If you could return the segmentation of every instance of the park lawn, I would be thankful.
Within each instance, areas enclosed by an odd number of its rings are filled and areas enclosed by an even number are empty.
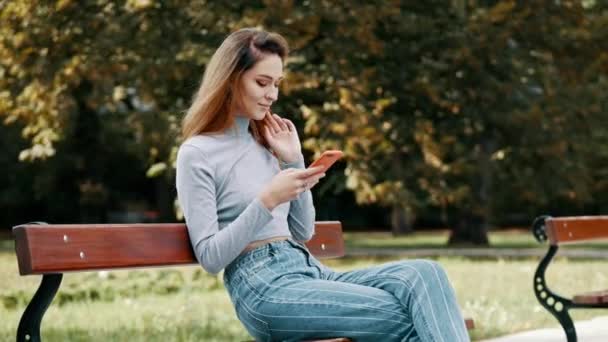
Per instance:
[[[221,279],[204,273],[196,266],[66,274],[58,294],[45,316],[42,327],[42,335],[45,341],[226,341],[244,341],[248,336],[236,318],[228,297],[223,290]],[[531,288],[532,275],[537,263],[535,259],[502,260],[478,260],[459,258],[438,258],[439,262],[445,267],[453,284],[465,316],[474,318],[477,326],[472,332],[473,339],[478,340],[513,332],[544,327],[556,327],[557,323],[536,301]],[[25,305],[38,286],[39,276],[19,277],[14,254],[5,242],[0,249],[0,318],[0,341],[14,340],[17,323]],[[608,262],[558,259],[548,272],[548,284],[555,284],[554,289],[566,295],[582,291],[604,289],[608,283]],[[363,258],[345,258],[325,261],[329,266],[342,270],[363,267],[396,259],[367,257]],[[585,319],[607,314],[604,310],[574,310],[574,319]],[[565,277],[566,272],[572,276]]]
[[[389,232],[348,232],[344,233],[346,248],[357,249],[373,248],[374,249],[401,249],[405,250],[420,249],[463,248],[465,246],[446,246],[449,239],[449,230],[434,230],[432,231],[417,231],[410,234],[395,237]],[[520,229],[508,229],[500,230],[490,231],[488,235],[490,246],[466,246],[466,248],[487,248],[489,247],[499,249],[539,249],[546,250],[546,245],[540,243],[535,240],[530,230]],[[584,246],[577,244],[566,246],[563,248],[572,249],[586,248],[597,249],[608,249],[608,242],[604,241],[598,242],[586,242]]]

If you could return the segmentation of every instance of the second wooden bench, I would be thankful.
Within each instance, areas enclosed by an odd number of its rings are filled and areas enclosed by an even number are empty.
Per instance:
[[[568,244],[585,242],[603,239],[608,239],[608,216],[551,217],[547,216],[540,216],[533,221],[532,228],[533,234],[539,242],[549,241],[549,249],[538,265],[533,280],[534,292],[539,303],[555,317],[564,329],[568,342],[577,342],[577,334],[569,311],[578,308],[608,308],[608,290],[584,293],[575,295],[571,298],[567,298],[552,291],[547,284],[545,276],[546,270],[556,254],[560,246]]]

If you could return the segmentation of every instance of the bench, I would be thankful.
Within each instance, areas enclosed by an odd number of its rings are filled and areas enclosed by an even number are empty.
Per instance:
[[[59,288],[65,272],[87,271],[144,267],[171,266],[197,264],[190,242],[186,226],[180,223],[158,224],[48,224],[37,222],[14,227],[12,231],[15,239],[15,246],[20,275],[42,275],[41,284],[23,313],[17,331],[17,341],[40,341],[40,327],[43,317]],[[320,221],[315,223],[316,234],[306,245],[313,255],[319,258],[334,258],[344,256],[345,252],[341,223],[337,221]],[[350,340],[343,338],[322,341],[345,342]],[[473,328],[473,321],[469,319],[466,322],[468,328]]]
[[[604,239],[608,239],[608,216],[551,217],[547,216],[540,216],[533,221],[532,228],[534,237],[540,242],[549,241],[549,248],[546,254],[539,263],[535,272],[533,280],[534,293],[540,304],[558,320],[565,332],[568,342],[576,342],[577,338],[575,327],[569,313],[570,309],[583,308],[608,308],[608,291],[601,291],[591,292],[575,295],[571,299],[562,296],[550,290],[546,283],[545,272],[550,263],[561,245]]]

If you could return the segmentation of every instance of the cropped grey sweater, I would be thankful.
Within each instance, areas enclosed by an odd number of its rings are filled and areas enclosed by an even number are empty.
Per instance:
[[[289,164],[280,162],[265,148],[255,140],[249,130],[250,119],[237,116],[234,126],[222,133],[198,135],[188,139],[180,146],[177,158],[176,173],[176,186],[179,203],[185,218],[191,243],[197,259],[206,271],[214,274],[219,272],[237,257],[250,242],[278,236],[290,236],[296,240],[305,241],[310,239],[314,233],[315,210],[310,190],[303,192],[290,202],[280,204],[271,211],[262,204],[257,196],[271,179],[283,168],[304,168],[304,158]]]

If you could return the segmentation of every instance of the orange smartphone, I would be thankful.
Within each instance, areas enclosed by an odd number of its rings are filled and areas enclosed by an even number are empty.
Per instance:
[[[322,172],[326,172],[333,164],[343,156],[343,152],[339,150],[327,150],[322,153],[320,157],[310,164],[308,168],[319,166],[323,166]]]

